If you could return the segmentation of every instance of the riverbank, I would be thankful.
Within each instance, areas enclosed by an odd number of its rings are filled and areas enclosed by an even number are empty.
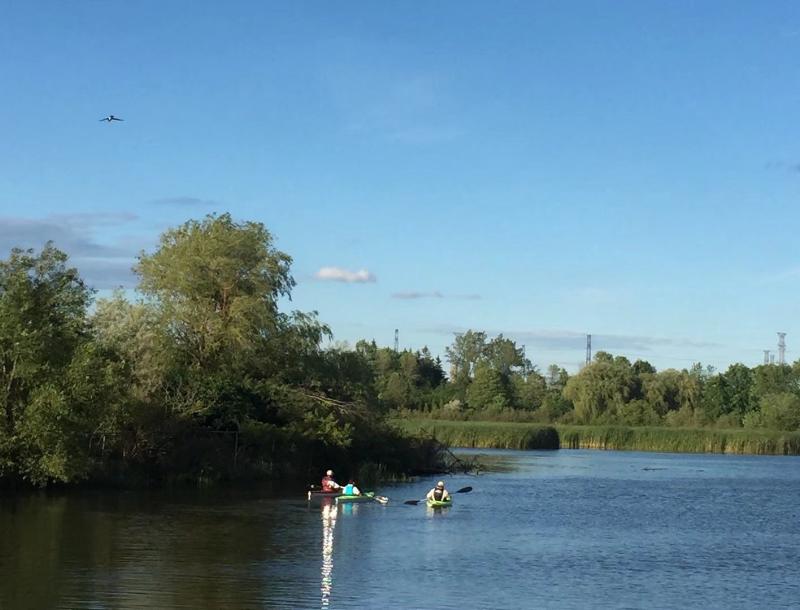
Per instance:
[[[601,449],[688,453],[711,453],[773,455],[800,455],[800,433],[762,430],[740,429],[726,430],[649,427],[552,425],[479,421],[456,421],[421,419],[396,419],[393,423],[406,432],[422,433],[454,447],[543,450],[556,449]]]

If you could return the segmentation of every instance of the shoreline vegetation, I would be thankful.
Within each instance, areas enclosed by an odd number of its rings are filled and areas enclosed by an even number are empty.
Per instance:
[[[552,425],[518,422],[472,421],[451,421],[436,419],[396,419],[392,422],[403,431],[411,434],[428,436],[452,447],[533,450],[578,449],[622,450],[685,453],[711,453],[767,455],[800,455],[800,433],[763,430],[745,430],[691,429],[656,427]]]
[[[333,342],[332,330],[312,311],[283,310],[295,286],[289,255],[275,248],[273,236],[262,223],[234,221],[228,213],[189,221],[164,233],[153,253],[141,253],[133,269],[137,287],[99,299],[56,245],[48,242],[39,251],[15,248],[0,263],[0,488],[90,485],[138,486],[180,483],[201,485],[258,479],[313,482],[329,467],[341,478],[352,476],[362,483],[447,471],[455,462],[446,445],[527,448],[586,447],[650,450],[797,454],[800,423],[800,362],[749,367],[737,362],[722,373],[698,363],[687,369],[656,370],[649,362],[597,351],[592,362],[573,375],[555,364],[540,372],[513,339],[473,330],[455,334],[444,355],[449,368],[426,348],[396,350],[362,339],[351,345]],[[436,437],[423,430],[435,425]]]
[[[227,214],[189,221],[164,233],[154,253],[141,253],[134,268],[138,281],[137,289],[94,301],[94,292],[55,244],[47,243],[40,251],[15,249],[0,264],[0,488],[20,488],[82,485],[132,487],[184,484],[202,485],[259,479],[280,479],[304,485],[318,481],[323,471],[332,467],[340,478],[355,477],[363,484],[443,469],[447,456],[446,448],[431,439],[405,435],[387,423],[385,403],[377,397],[370,363],[351,350],[327,345],[333,334],[314,312],[282,311],[278,304],[289,298],[295,282],[290,272],[291,256],[274,248],[272,234],[259,222],[237,222]]]

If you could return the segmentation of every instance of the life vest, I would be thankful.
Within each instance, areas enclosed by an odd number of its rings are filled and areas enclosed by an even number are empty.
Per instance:
[[[343,490],[343,494],[346,495],[354,495],[354,486],[352,483],[348,483],[344,488]]]

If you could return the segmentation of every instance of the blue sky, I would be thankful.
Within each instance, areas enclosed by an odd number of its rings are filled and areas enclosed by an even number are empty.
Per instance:
[[[136,252],[153,247],[163,229],[215,211],[265,223],[294,262],[297,287],[290,308],[317,310],[341,342],[369,338],[389,346],[398,327],[401,346],[443,352],[455,333],[472,327],[517,338],[538,366],[556,362],[574,371],[583,358],[584,333],[592,332],[594,348],[649,360],[660,368],[689,366],[695,360],[722,368],[735,361],[757,364],[785,330],[790,361],[800,356],[800,247],[796,244],[800,217],[800,4],[793,2],[347,2],[29,2],[10,0],[0,18],[0,247],[4,257],[13,245],[38,246],[53,238],[98,289],[133,282],[129,270]],[[126,122],[107,124],[97,120],[113,112]]]

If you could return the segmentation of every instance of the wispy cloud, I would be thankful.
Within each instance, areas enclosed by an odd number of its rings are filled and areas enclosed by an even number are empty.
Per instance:
[[[680,338],[671,338],[648,336],[592,333],[592,340],[595,350],[616,350],[649,351],[657,348],[672,347],[698,349],[723,347],[718,343]],[[549,350],[570,350],[581,349],[586,340],[586,333],[568,330],[548,329],[526,330],[501,329],[485,331],[491,336],[501,334],[519,343]],[[464,332],[469,329],[461,327],[444,325],[426,330],[441,334],[456,334]]]
[[[769,170],[776,170],[787,171],[796,173],[800,173],[800,162],[793,162],[773,161],[765,164],[765,168]]]
[[[179,196],[177,197],[170,197],[155,199],[151,203],[158,205],[171,206],[194,207],[219,207],[220,203],[217,201],[210,199],[205,199],[188,196]]]
[[[314,275],[315,278],[322,281],[334,281],[348,283],[373,283],[377,281],[376,276],[372,273],[365,269],[355,271],[333,266],[321,267]]]
[[[412,300],[432,298],[437,299],[472,300],[478,300],[482,297],[478,294],[445,294],[439,291],[423,292],[409,291],[411,292],[398,292],[391,295],[392,298],[402,300]]]
[[[53,215],[42,218],[0,217],[0,256],[5,256],[14,247],[38,249],[51,240],[57,248],[66,252],[85,280],[95,288],[128,287],[135,285],[135,277],[131,269],[134,263],[137,252],[130,244],[121,240],[102,242],[96,239],[95,233],[98,228],[122,227],[139,219],[134,213],[84,213]]]
[[[371,134],[405,144],[416,145],[427,145],[453,141],[464,135],[464,128],[454,123],[454,114],[445,76],[424,71],[400,71],[390,66],[381,66],[362,59],[359,63],[348,60],[345,64],[332,65],[324,75],[324,84],[332,98],[334,107],[338,107],[346,129],[357,134]]]
[[[774,272],[765,274],[760,278],[760,283],[769,283],[782,282],[788,280],[793,280],[800,276],[800,266],[795,266]]]
[[[442,126],[434,124],[427,125],[423,124],[399,129],[388,133],[389,138],[402,143],[411,144],[433,144],[442,143],[458,139],[464,134],[464,130],[449,126]]]

